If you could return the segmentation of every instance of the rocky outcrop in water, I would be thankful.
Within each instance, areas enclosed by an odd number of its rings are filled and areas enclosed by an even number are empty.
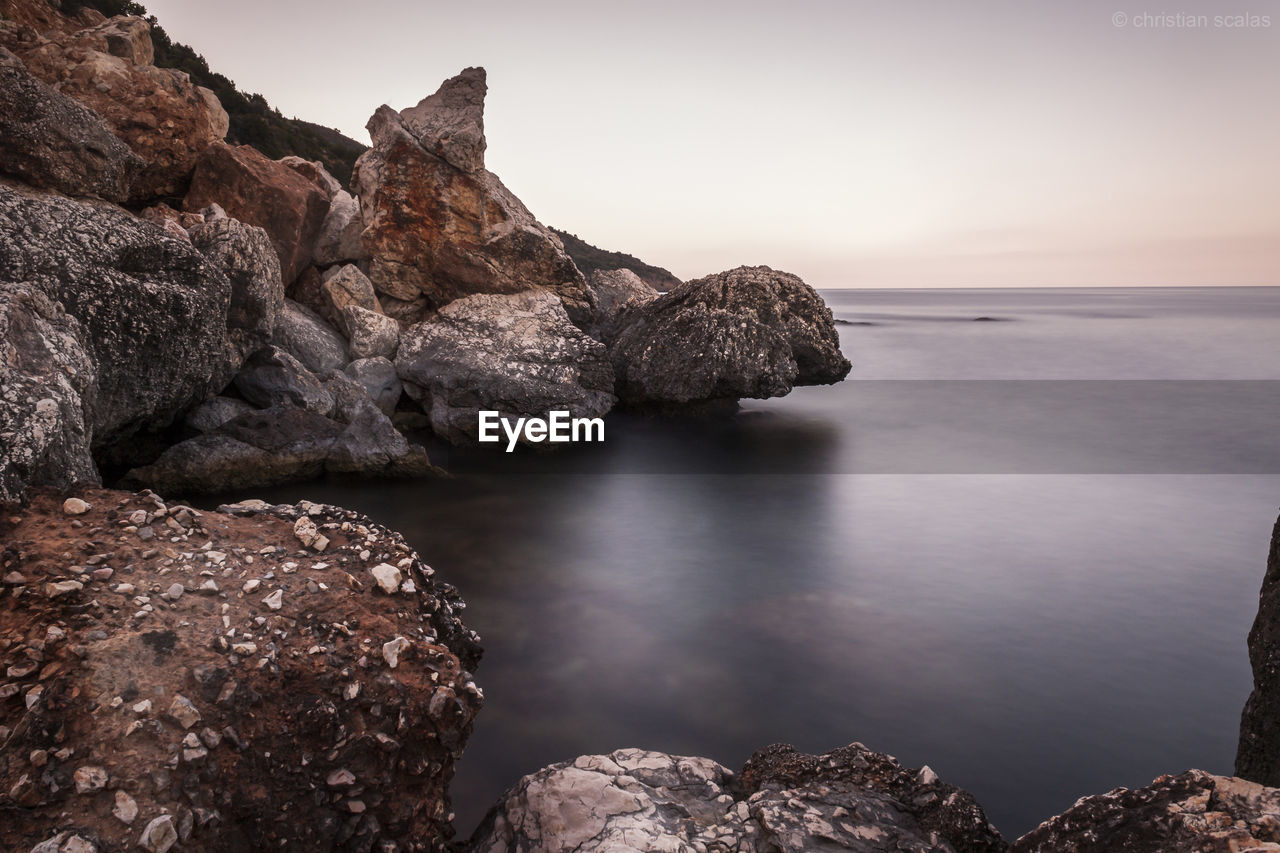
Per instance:
[[[472,294],[511,294],[537,287],[557,294],[574,323],[587,326],[594,302],[583,278],[557,238],[491,173],[484,169],[483,104],[486,86],[484,69],[472,68],[445,82],[437,92],[410,109],[399,113],[387,106],[380,107],[368,124],[374,147],[359,159],[352,182],[362,205],[363,245],[371,257],[369,275],[379,293],[398,301],[405,310],[387,312],[407,323],[422,319],[427,311]]]
[[[819,295],[796,276],[762,267],[744,267],[692,281],[627,313],[611,349],[619,399],[637,405],[683,404],[785,395],[796,385],[828,384],[845,378],[851,366],[841,353],[833,316]]]
[[[1243,710],[1235,767],[1238,776],[1271,786],[1280,786],[1280,519],[1278,519],[1272,533],[1266,568],[1259,595],[1259,608],[1248,638],[1248,647],[1253,676],[1253,688]]]
[[[457,618],[463,604],[399,535],[353,512],[314,504],[270,507],[253,502],[206,513],[140,494],[93,490],[67,500],[37,493],[30,505],[0,518],[0,648],[5,672],[0,691],[0,849],[26,852],[39,842],[61,837],[52,850],[217,853],[251,850],[442,851],[452,833],[447,786],[483,698],[471,675],[481,654],[476,638]]]
[[[479,410],[495,410],[505,417],[546,416],[551,410],[567,410],[575,417],[598,417],[613,407],[613,377],[605,348],[571,323],[559,299],[547,290],[531,290],[511,295],[476,295],[450,302],[431,319],[405,331],[394,361],[401,381],[413,385],[436,434],[455,443],[476,440]]]
[[[469,842],[471,853],[531,853],[544,850],[572,850],[585,853],[625,850],[730,850],[745,853],[805,853],[809,851],[947,851],[981,853],[1005,850],[1006,845],[971,795],[939,780],[928,767],[915,772],[904,769],[893,759],[856,744],[818,756],[805,755],[783,745],[757,751],[739,777],[713,761],[638,750],[620,750],[608,755],[587,756],[528,775],[500,801]]]
[[[144,162],[141,171],[130,183],[129,199],[137,202],[184,193],[198,157],[208,145],[225,137],[228,129],[228,116],[212,91],[193,84],[184,72],[155,67],[149,24],[139,17],[117,17],[73,33],[51,29],[43,32],[15,23],[0,28],[0,44],[19,56],[33,76],[94,111],[118,137]]]

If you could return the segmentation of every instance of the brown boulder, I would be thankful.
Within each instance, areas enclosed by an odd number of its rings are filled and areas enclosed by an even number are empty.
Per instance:
[[[380,107],[368,123],[374,147],[358,160],[352,182],[361,201],[364,248],[371,254],[370,277],[379,293],[410,304],[423,297],[427,308],[438,308],[458,298],[475,294],[512,294],[532,288],[549,289],[561,299],[570,318],[582,328],[590,322],[594,299],[583,278],[557,238],[492,173],[484,170],[483,103],[486,79],[483,69],[472,68],[444,83],[438,92],[401,114],[387,106]]]
[[[287,165],[271,160],[250,146],[233,146],[217,143],[208,147],[198,161],[184,205],[187,210],[198,211],[212,204],[219,204],[230,217],[266,230],[279,257],[282,279],[288,287],[310,263],[317,237],[329,208],[329,199],[319,183]]]
[[[114,18],[95,27],[68,35],[47,32],[48,38],[28,36],[26,45],[10,45],[35,76],[98,113],[115,134],[147,163],[132,185],[129,199],[138,202],[183,192],[200,153],[211,143],[225,137],[229,119],[214,93],[194,84],[184,72],[151,65],[149,24],[139,18]]]

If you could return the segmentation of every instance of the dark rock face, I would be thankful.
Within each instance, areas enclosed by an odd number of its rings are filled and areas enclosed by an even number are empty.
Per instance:
[[[613,378],[605,348],[571,323],[559,300],[549,290],[530,291],[509,295],[479,295],[453,301],[430,320],[409,328],[403,335],[394,361],[400,379],[425,390],[424,408],[437,435],[456,443],[471,442],[477,437],[479,410],[496,410],[506,417],[545,416],[552,410],[568,410],[575,417],[598,417],[613,407]]]
[[[164,502],[154,495],[94,490],[80,493],[87,506],[74,528],[59,496],[35,493],[29,506],[0,518],[1,571],[25,576],[22,592],[0,585],[0,634],[8,665],[39,655],[40,667],[9,670],[0,715],[7,750],[0,757],[0,850],[27,852],[42,839],[79,834],[97,846],[53,846],[57,853],[167,849],[172,853],[240,853],[251,850],[443,852],[452,833],[447,786],[484,698],[471,675],[480,660],[479,638],[458,619],[464,604],[398,534],[354,512],[311,503],[276,507],[252,501],[203,512]],[[92,572],[73,576],[60,553],[99,557]],[[157,821],[172,837],[172,847],[140,845]],[[164,541],[197,557],[176,563],[153,544],[163,529]],[[150,594],[155,610],[138,612],[134,594]],[[391,575],[384,587],[372,570],[385,564]],[[121,528],[125,518],[138,520],[135,533]]]
[[[194,226],[188,234],[192,244],[224,272],[231,286],[230,302],[226,319],[229,340],[241,361],[269,342],[283,306],[284,292],[278,259],[264,229],[242,223],[234,219],[224,218]]]
[[[95,196],[111,201],[125,201],[134,176],[144,164],[110,129],[96,113],[45,84],[29,73],[17,58],[0,47],[0,167],[4,172],[33,186],[56,190],[70,195]]]
[[[97,370],[97,393],[92,409],[93,444],[96,449],[125,440],[138,431],[170,423],[176,416],[225,387],[241,362],[228,337],[227,320],[232,288],[224,273],[187,242],[167,236],[152,224],[137,219],[119,208],[24,192],[0,184],[0,280],[31,282],[80,321],[85,349]]]
[[[742,267],[689,282],[627,314],[611,350],[621,400],[637,404],[679,403],[748,397],[763,398],[787,394],[794,385],[828,384],[842,380],[852,367],[839,350],[839,338],[831,312],[816,292],[797,277],[765,267]]]
[[[314,376],[293,356],[273,346],[268,346],[250,357],[234,380],[235,388],[248,401],[262,408],[280,405],[291,405],[324,416],[333,411],[335,401]]]
[[[1149,786],[1139,789],[1117,789],[1105,794],[1083,798],[1070,809],[1012,843],[1010,853],[1170,853],[1175,850],[1190,853],[1217,853],[1221,851],[1259,851],[1280,849],[1280,791],[1236,778],[1216,776],[1195,769],[1176,776],[1161,776]]]
[[[532,288],[546,288],[561,298],[572,320],[584,328],[589,323],[593,302],[582,276],[557,239],[494,175],[484,169],[483,100],[486,89],[484,69],[472,68],[444,83],[438,92],[402,113],[381,106],[368,123],[374,147],[358,160],[352,182],[361,200],[364,247],[371,256],[370,277],[377,291],[401,303],[385,312],[407,323],[422,319],[426,311],[472,294],[511,294]],[[416,311],[406,308],[420,302]]]
[[[638,750],[624,750],[551,766],[523,779],[486,818],[467,848],[474,853],[568,850],[591,853],[619,850],[733,850],[742,853],[807,853],[811,851],[944,851],[982,853],[1002,851],[1007,847],[970,795],[940,781],[928,768],[910,773],[890,758],[856,744],[819,756],[801,755],[790,747],[774,746],[757,752],[739,778],[709,759],[678,757]]]
[[[1235,769],[1237,776],[1271,786],[1280,786],[1280,518],[1273,529],[1264,578],[1261,586],[1259,609],[1248,638],[1249,655],[1253,674],[1254,686],[1243,710]]]
[[[213,204],[221,206],[230,217],[265,229],[278,256],[282,278],[286,286],[291,285],[311,262],[316,242],[329,209],[330,199],[321,185],[285,164],[271,160],[249,146],[229,146],[219,142],[208,147],[199,158],[184,204],[188,211],[199,211]]]
[[[0,282],[0,504],[19,500],[29,485],[67,487],[77,483],[95,484],[99,477],[90,455],[92,413],[96,394],[96,370],[82,343],[80,324],[32,285]]]
[[[290,354],[312,372],[322,372],[335,369],[341,369],[350,361],[347,341],[330,325],[312,310],[286,298],[273,332],[272,343]]]

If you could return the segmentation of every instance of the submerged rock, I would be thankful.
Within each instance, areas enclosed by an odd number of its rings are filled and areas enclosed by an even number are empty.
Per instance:
[[[483,103],[486,87],[484,69],[470,68],[444,83],[438,92],[401,113],[382,105],[367,124],[374,144],[356,163],[353,183],[362,205],[363,245],[371,256],[370,277],[377,291],[411,306],[420,300],[419,309],[387,311],[407,323],[421,319],[426,310],[472,294],[511,294],[532,288],[544,288],[558,295],[575,324],[589,325],[594,300],[583,278],[558,239],[491,173],[484,169]]]
[[[1253,676],[1253,688],[1243,710],[1235,767],[1238,776],[1271,786],[1280,785],[1280,518],[1273,529],[1265,572],[1259,596],[1259,608],[1248,638],[1248,647]]]
[[[575,417],[596,417],[605,414],[614,404],[612,373],[605,348],[571,323],[560,301],[547,290],[532,290],[510,295],[476,295],[453,301],[430,320],[413,326],[403,334],[395,360],[398,376],[422,391],[424,408],[437,435],[454,442],[471,442],[477,437],[479,410],[496,410],[506,417],[545,416],[552,410],[567,410]]]
[[[971,796],[929,773],[906,771],[893,759],[854,744],[821,756],[801,755],[790,747],[772,746],[755,754],[739,778],[710,759],[682,757],[631,749],[550,766],[521,780],[486,818],[466,848],[473,853],[531,853],[544,850],[572,850],[582,853],[628,850],[731,850],[740,853],[806,853],[810,851],[953,851],[957,853],[996,853],[1006,846]]]
[[[831,312],[817,293],[796,276],[763,267],[742,267],[689,282],[627,313],[611,349],[619,399],[634,404],[681,404],[748,397],[761,398],[785,395],[796,385],[826,384],[841,381],[852,367],[839,350],[839,338]]]

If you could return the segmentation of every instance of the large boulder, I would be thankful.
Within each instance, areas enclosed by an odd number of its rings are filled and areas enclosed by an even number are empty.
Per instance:
[[[371,256],[370,277],[378,291],[404,303],[421,302],[417,317],[406,311],[387,312],[409,321],[459,298],[478,293],[510,294],[531,288],[546,288],[561,298],[572,320],[583,327],[590,323],[593,298],[582,276],[556,236],[534,218],[527,208],[484,168],[483,104],[486,87],[484,69],[470,67],[413,108],[399,113],[387,106],[381,106],[367,124],[374,146],[358,160],[352,182],[362,205],[363,245]]]
[[[308,370],[314,373],[343,368],[350,360],[347,343],[343,336],[310,308],[286,298],[272,335],[272,343],[295,358]]]
[[[1271,786],[1280,786],[1280,519],[1278,519],[1272,533],[1268,558],[1259,596],[1259,608],[1248,638],[1249,655],[1253,676],[1253,688],[1243,710],[1235,767],[1235,775]]]
[[[623,325],[625,314],[633,308],[646,304],[659,296],[659,292],[640,278],[637,274],[628,269],[596,270],[588,275],[588,283],[596,299],[597,306],[591,331],[596,338],[608,344],[612,342]]]
[[[82,343],[82,326],[40,290],[29,284],[0,283],[0,503],[19,500],[30,485],[68,487],[76,483],[96,483],[99,477],[90,454],[93,411],[96,392],[96,370]]]
[[[277,256],[266,233],[263,229],[227,217],[197,225],[188,232],[192,244],[225,273],[231,286],[230,302],[226,318],[229,340],[241,360],[268,343],[283,307],[284,293]]]
[[[219,142],[209,146],[198,160],[184,204],[188,211],[199,211],[213,204],[219,205],[231,217],[262,228],[267,232],[279,258],[282,280],[289,286],[311,262],[317,238],[329,208],[329,198],[322,183],[283,163],[271,160],[249,145],[231,146]]]
[[[314,254],[314,262],[322,267],[364,260],[369,257],[361,238],[363,227],[359,203],[349,192],[339,189],[333,197],[317,238]]]
[[[145,494],[94,489],[77,494],[89,508],[73,520],[62,511],[63,495],[36,494],[24,511],[0,516],[4,573],[21,571],[29,582],[20,593],[5,594],[0,633],[7,668],[0,717],[7,746],[0,758],[0,851],[26,853],[45,839],[60,838],[40,853],[300,851],[444,851],[453,833],[448,785],[484,698],[473,677],[480,655],[479,639],[459,618],[465,604],[399,534],[358,513],[308,502],[280,507],[253,500],[200,511]],[[399,585],[384,588],[371,570],[387,563]],[[75,575],[63,551],[94,567]],[[139,609],[135,590],[153,605]]]
[[[29,46],[10,44],[35,76],[96,112],[125,144],[146,163],[130,187],[130,200],[139,202],[158,197],[179,195],[184,191],[200,154],[208,145],[225,137],[229,123],[227,114],[212,91],[192,83],[186,72],[153,66],[149,25],[142,18],[116,18],[71,35],[49,32]]]
[[[1007,846],[970,794],[940,781],[928,768],[912,773],[890,758],[855,744],[820,756],[801,755],[788,747],[771,747],[754,755],[739,778],[712,760],[628,749],[554,765],[526,777],[504,796],[478,829],[467,849],[473,853],[529,853],[546,850],[572,850],[583,853],[629,850],[732,850],[741,853],[808,853],[812,851],[911,851],[925,853],[997,853]]]
[[[851,368],[842,354],[832,313],[817,293],[796,276],[763,267],[742,267],[688,282],[650,302],[626,312],[611,349],[620,400],[635,404],[681,404],[749,397],[762,398],[785,395],[796,385],[828,384],[842,380]]]
[[[381,411],[390,416],[394,413],[403,390],[402,384],[398,377],[395,366],[391,361],[385,358],[374,357],[352,361],[344,370],[344,374],[350,379],[360,385]]]
[[[0,185],[0,281],[29,281],[80,321],[84,346],[97,372],[97,393],[91,410],[94,449],[121,443],[140,430],[150,430],[172,422],[181,413],[225,387],[240,365],[240,354],[231,341],[227,323],[233,288],[219,265],[205,258],[191,243],[165,235],[159,228],[111,205],[84,203]]]
[[[55,190],[70,195],[99,197],[111,201],[125,201],[134,176],[144,164],[111,130],[96,113],[44,83],[29,73],[21,62],[4,48],[0,48],[0,170],[33,186]]]
[[[399,342],[399,323],[382,313],[370,310],[354,305],[347,305],[339,315],[339,320],[350,342],[349,350],[352,359],[362,359],[379,357],[390,358],[394,356]]]
[[[1143,789],[1118,788],[1107,793],[1082,798],[1067,811],[1047,821],[1011,844],[1010,853],[1171,853],[1182,850],[1191,853],[1216,853],[1220,851],[1280,851],[1280,791],[1238,778],[1217,776],[1196,769],[1174,776],[1161,776]]]
[[[571,323],[561,303],[550,291],[542,290],[506,295],[475,295],[449,303],[430,320],[411,327],[402,336],[395,360],[399,378],[424,390],[423,406],[437,435],[456,443],[467,443],[478,437],[478,411],[493,410],[506,417],[545,416],[552,410],[567,410],[575,417],[598,417],[609,411],[615,401],[612,391],[613,377],[605,348]]]
[[[267,346],[252,355],[234,379],[235,389],[248,401],[263,408],[281,405],[295,406],[323,416],[333,412],[334,400],[315,376],[290,354],[274,346]]]

